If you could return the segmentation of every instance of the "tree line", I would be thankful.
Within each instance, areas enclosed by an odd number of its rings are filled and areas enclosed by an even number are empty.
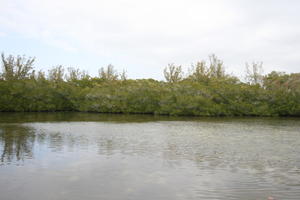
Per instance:
[[[124,71],[120,73],[111,65],[99,69],[98,77],[91,77],[86,71],[73,68],[65,68],[61,66],[55,66],[46,73],[42,71],[35,71],[34,66],[35,58],[22,56],[6,56],[2,52],[1,57],[2,70],[0,74],[0,112],[31,112],[64,111],[98,112],[103,113],[131,113],[173,115],[208,116],[300,116],[300,73],[288,73],[274,71],[268,74],[263,75],[262,63],[255,62],[250,64],[246,64],[245,82],[226,72],[223,62],[214,55],[209,56],[208,62],[200,61],[192,65],[186,74],[180,65],[170,64],[163,71],[166,81],[160,81],[152,79],[129,79]]]

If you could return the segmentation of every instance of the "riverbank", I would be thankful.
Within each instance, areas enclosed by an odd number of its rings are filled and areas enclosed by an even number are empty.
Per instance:
[[[238,78],[225,72],[223,62],[214,55],[210,56],[210,63],[199,62],[192,66],[188,75],[183,75],[182,67],[171,64],[163,70],[166,81],[160,81],[152,79],[128,79],[125,72],[120,74],[115,71],[112,65],[99,69],[99,77],[91,77],[85,72],[72,68],[68,68],[68,74],[61,65],[49,70],[47,75],[42,71],[36,72],[32,67],[34,59],[17,56],[17,57],[10,56],[6,57],[2,54],[3,71],[0,75],[0,112],[44,112],[71,111],[105,113],[145,114],[179,116],[200,116],[204,117],[237,116],[300,116],[300,73],[287,74],[280,72],[272,72],[266,75],[258,73],[262,68],[261,64],[255,63],[251,66],[247,65],[247,82],[243,82]]]
[[[80,80],[67,82],[63,81],[59,82],[55,82],[47,80],[30,80],[0,81],[0,112],[39,112],[72,111],[106,113],[145,114],[181,116],[289,116],[300,116],[300,94],[298,90],[284,89],[279,87],[273,88],[264,88],[258,85],[250,85],[243,83],[231,83],[225,80],[221,81],[212,81],[207,84],[188,81],[184,81],[177,83],[168,83],[149,79],[143,80],[128,80],[104,81],[100,79],[93,79],[89,80]]]

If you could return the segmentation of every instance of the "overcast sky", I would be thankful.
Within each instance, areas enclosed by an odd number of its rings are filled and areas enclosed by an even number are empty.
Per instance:
[[[48,70],[51,66],[61,64],[67,67],[72,66],[87,70],[94,76],[100,67],[112,64],[120,71],[126,69],[130,78],[150,78],[163,79],[162,70],[169,63],[183,65],[185,70],[194,62],[207,59],[210,54],[214,53],[223,60],[229,72],[239,75],[245,71],[245,62],[264,61],[265,73],[273,70],[291,72],[300,72],[300,0],[294,0],[147,0],[5,0],[0,0],[0,51],[9,54],[18,54],[37,57],[36,68]]]

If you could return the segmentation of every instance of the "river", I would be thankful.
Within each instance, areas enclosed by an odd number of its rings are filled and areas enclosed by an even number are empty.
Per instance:
[[[265,200],[271,197],[277,200],[300,200],[300,118],[212,118],[176,117],[141,115],[116,115],[89,113],[0,113],[0,200],[7,200],[116,200],[178,200],[184,199],[223,200]]]

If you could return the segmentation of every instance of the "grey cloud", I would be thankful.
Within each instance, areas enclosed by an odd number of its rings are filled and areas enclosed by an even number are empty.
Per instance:
[[[138,0],[126,1],[122,0],[100,1],[96,0],[76,1],[67,0],[61,1],[40,1],[36,0],[20,1],[3,0],[10,6],[0,8],[0,25],[11,31],[37,38],[47,44],[70,50],[78,49],[89,52],[94,55],[122,66],[128,68],[129,75],[133,77],[147,77],[162,78],[158,73],[168,62],[172,62],[185,65],[204,59],[211,53],[215,53],[224,60],[230,71],[238,74],[244,72],[244,63],[254,61],[264,61],[267,73],[272,69],[293,72],[299,71],[300,60],[297,53],[300,49],[300,26],[298,26],[300,1],[292,0],[288,1],[280,0],[230,0],[226,1],[216,0],[199,1],[195,0],[186,0],[144,1]]]

